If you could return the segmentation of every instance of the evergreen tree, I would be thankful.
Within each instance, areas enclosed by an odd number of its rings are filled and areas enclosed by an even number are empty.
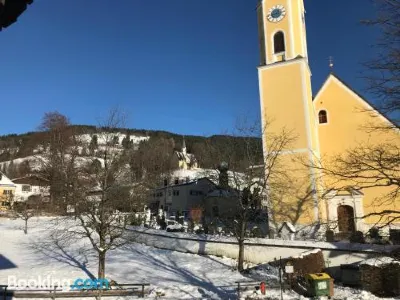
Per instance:
[[[22,177],[30,174],[31,173],[31,169],[30,164],[28,160],[26,160],[17,166],[17,174],[14,174],[18,177]]]
[[[128,132],[124,138],[123,137],[122,144],[123,148],[127,150],[128,149],[132,148],[131,145],[132,147],[133,143],[130,139],[130,135]]]
[[[97,135],[93,135],[91,141],[89,145],[89,150],[91,154],[92,155],[93,155],[95,151],[98,147],[98,139]]]
[[[88,156],[88,149],[86,147],[82,147],[81,154],[81,156]]]
[[[1,172],[4,174],[8,173],[7,172],[7,168],[6,163],[3,163],[2,165]]]
[[[13,160],[12,159],[8,165],[6,175],[11,179],[15,178],[16,172],[16,168]]]

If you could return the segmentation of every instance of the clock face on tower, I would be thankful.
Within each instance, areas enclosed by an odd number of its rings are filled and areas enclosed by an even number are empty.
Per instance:
[[[267,14],[267,19],[271,22],[278,22],[282,20],[285,17],[286,13],[286,9],[281,5],[276,5],[269,9],[268,16]]]

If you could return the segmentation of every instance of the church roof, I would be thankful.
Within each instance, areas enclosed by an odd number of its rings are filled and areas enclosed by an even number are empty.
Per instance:
[[[175,151],[175,153],[180,161],[185,161],[187,163],[195,163],[197,161],[194,155],[193,154],[177,151]]]
[[[328,83],[331,78],[335,78],[339,83],[347,89],[354,93],[357,97],[367,104],[367,106],[371,107],[372,110],[376,112],[389,122],[389,123],[395,127],[400,128],[398,124],[388,116],[380,110],[372,103],[369,101],[359,93],[353,89],[353,88],[337,75],[333,72],[331,72],[316,95],[313,97],[313,101],[318,98],[321,92]]]
[[[209,183],[211,186],[216,187],[216,184],[206,177],[200,177],[202,178],[193,179],[187,182],[185,182],[177,184],[171,184],[167,186],[159,187],[154,189],[154,191],[168,189],[184,186],[191,185],[197,185],[199,181],[200,182],[203,181]]]
[[[49,180],[43,177],[36,174],[29,174],[27,175],[22,177],[14,178],[11,180],[13,183],[22,184],[30,184],[32,180],[36,180],[43,183],[48,184],[49,184]]]

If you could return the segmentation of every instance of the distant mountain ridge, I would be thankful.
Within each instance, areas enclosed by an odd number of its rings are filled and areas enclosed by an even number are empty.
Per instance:
[[[184,136],[166,131],[158,130],[132,129],[125,128],[102,128],[102,131],[116,134],[118,142],[120,144],[123,136],[130,135],[135,142],[137,144],[148,139],[173,139],[176,151],[182,148],[183,137],[185,140],[187,151],[194,154],[195,156],[200,157],[204,155],[202,152],[206,145],[211,142],[222,149],[225,148],[229,141],[233,140],[238,143],[245,139],[241,137],[235,137],[227,135],[214,135],[207,137],[203,136],[189,135]],[[45,132],[36,131],[19,134],[12,134],[0,136],[0,162],[11,161],[35,155],[35,149],[40,148],[45,136]],[[80,136],[85,136],[85,141],[92,135],[94,135],[98,132],[99,128],[88,125],[70,125]],[[256,137],[250,139],[258,146],[261,145],[261,139]],[[240,151],[241,146],[231,150],[234,151]],[[240,153],[234,153],[239,157],[243,154]],[[201,160],[199,165],[202,165]],[[206,165],[204,167],[210,167]]]

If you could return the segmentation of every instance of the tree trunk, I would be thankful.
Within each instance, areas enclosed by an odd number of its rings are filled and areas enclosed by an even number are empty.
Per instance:
[[[102,252],[99,252],[98,269],[98,279],[104,279],[105,277],[105,263],[106,253],[104,251],[100,251]]]
[[[238,229],[239,229],[237,238],[238,240],[239,249],[238,266],[238,271],[241,272],[244,270],[244,250],[245,252],[244,246],[247,224],[246,220],[247,218],[247,212],[245,209],[242,214]]]
[[[28,232],[28,219],[25,219],[25,224],[24,233],[27,234]]]
[[[241,272],[243,271],[244,267],[244,239],[239,239],[238,244],[239,242],[239,250],[238,267],[238,271]]]

